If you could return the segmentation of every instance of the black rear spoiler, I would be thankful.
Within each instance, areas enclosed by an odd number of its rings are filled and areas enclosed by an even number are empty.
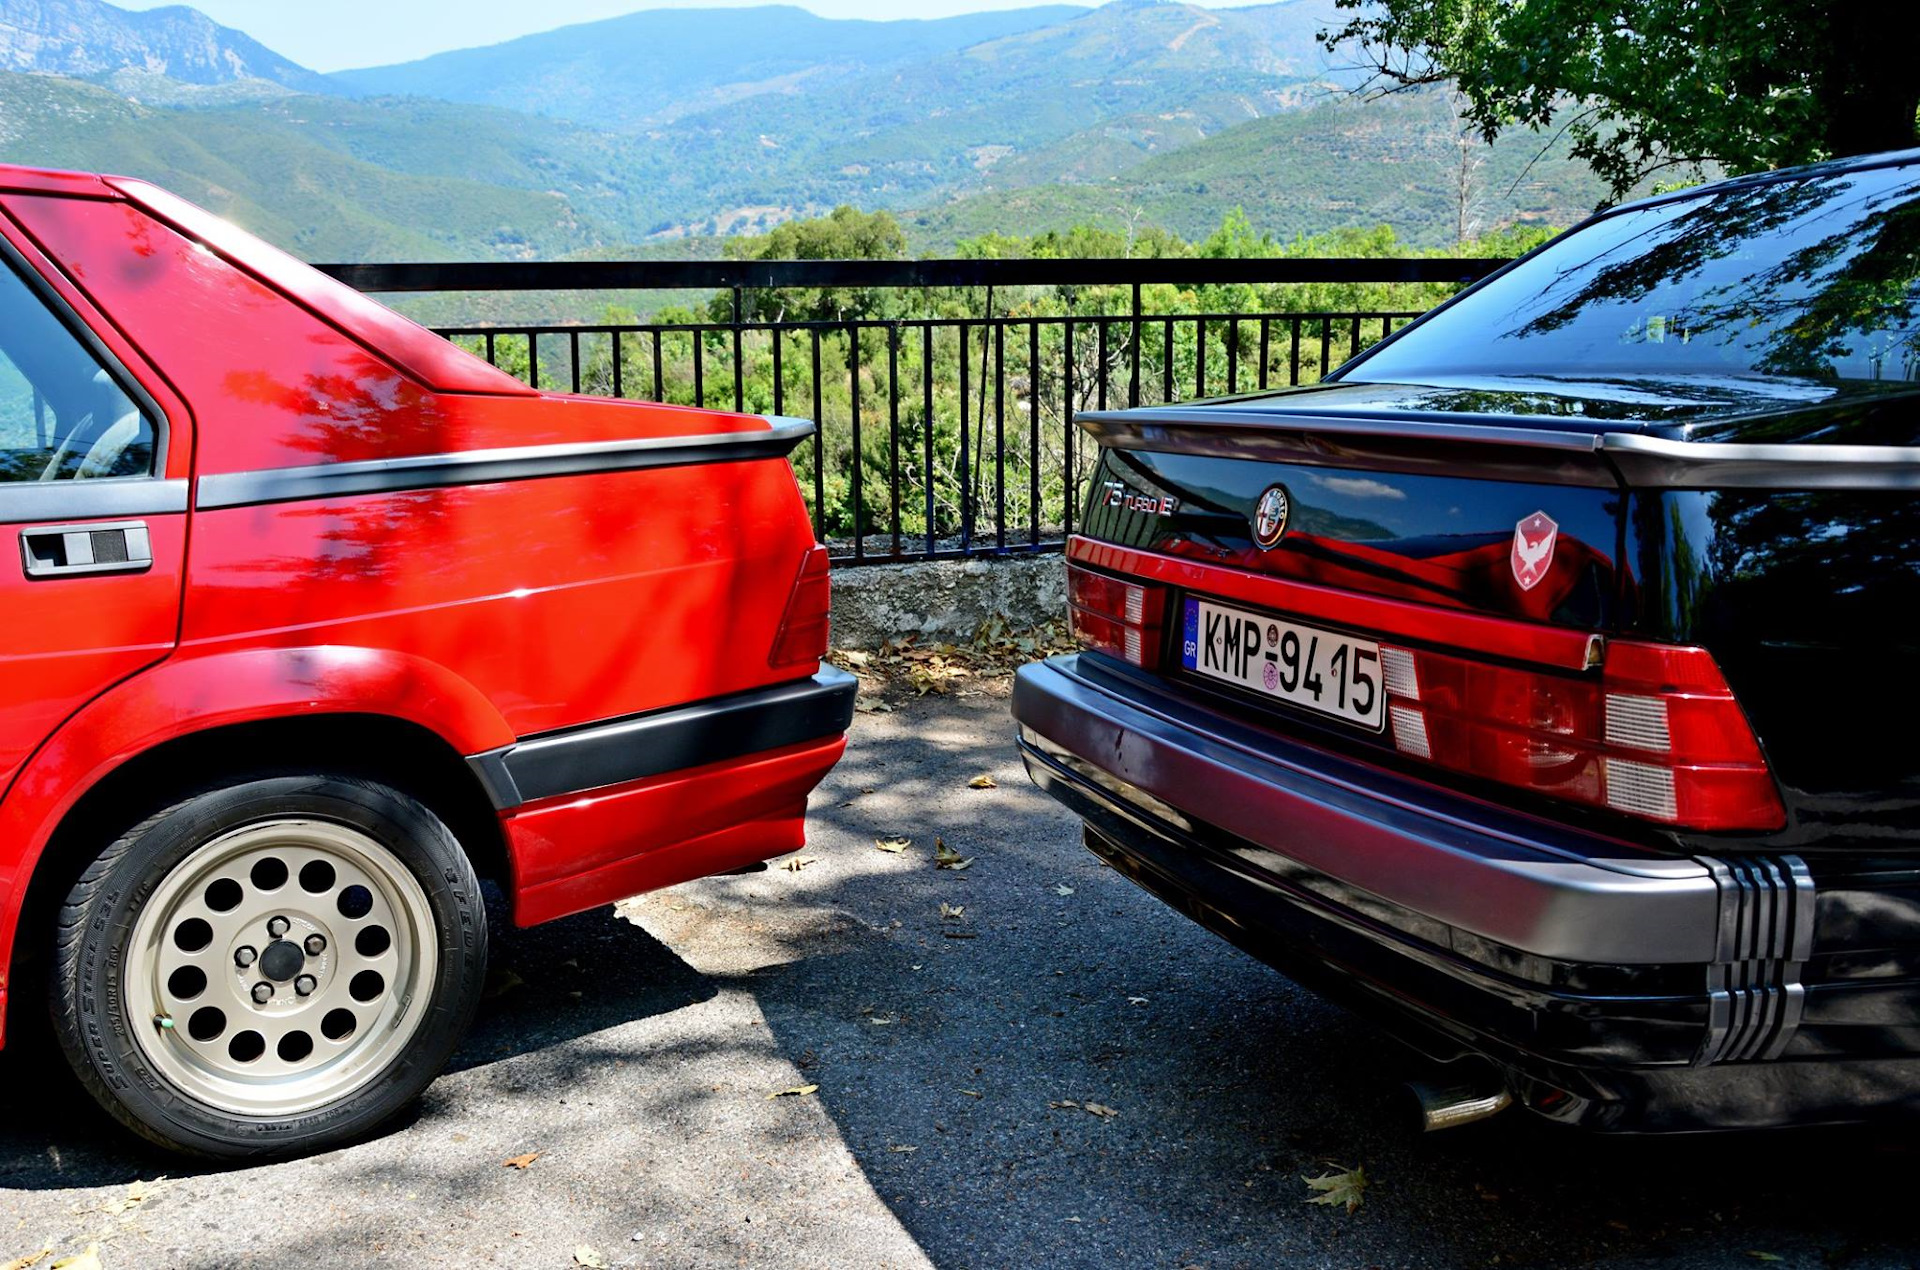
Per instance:
[[[1107,448],[1258,459],[1308,465],[1473,475],[1571,485],[1682,489],[1920,489],[1920,447],[1684,441],[1630,432],[1537,428],[1481,416],[1441,422],[1396,416],[1329,416],[1237,410],[1219,405],[1082,412],[1075,423]]]

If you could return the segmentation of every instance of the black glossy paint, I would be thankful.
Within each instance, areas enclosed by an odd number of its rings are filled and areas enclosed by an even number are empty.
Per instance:
[[[1081,525],[1096,539],[1322,584],[1624,637],[1700,645],[1712,651],[1760,737],[1789,813],[1785,829],[1764,837],[1682,834],[1457,778],[1383,751],[1380,739],[1170,676],[1190,700],[1288,739],[1353,754],[1400,773],[1677,856],[1793,854],[1805,860],[1818,892],[1802,1020],[1777,1062],[1688,1066],[1679,1039],[1698,1023],[1690,974],[1659,1004],[1603,967],[1565,967],[1556,989],[1524,988],[1510,966],[1487,982],[1377,924],[1310,910],[1284,874],[1213,835],[1198,808],[1189,841],[1057,789],[1101,831],[1093,845],[1146,887],[1269,960],[1436,1047],[1471,1050],[1500,1062],[1521,1100],[1547,1116],[1615,1128],[1675,1128],[1857,1119],[1920,1109],[1920,495],[1886,488],[1635,489],[1583,436],[1625,432],[1677,441],[1802,446],[1916,446],[1920,430],[1920,153],[1778,175],[1611,213],[1435,311],[1314,388],[1223,401],[1205,438],[1142,426],[1103,452]],[[1517,521],[1538,509],[1560,524],[1565,562],[1532,594],[1514,585],[1505,551]],[[1288,535],[1266,552],[1250,540],[1254,504],[1271,484],[1284,484],[1294,510]],[[1614,988],[1566,1017],[1552,1003],[1582,982]],[[1578,443],[1529,451],[1520,434],[1546,428]],[[1485,969],[1501,955],[1440,942]],[[1533,1020],[1531,1036],[1500,1023],[1509,1008]],[[1380,420],[1385,433],[1330,425]]]

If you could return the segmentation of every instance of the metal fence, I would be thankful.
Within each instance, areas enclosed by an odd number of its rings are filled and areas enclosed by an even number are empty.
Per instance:
[[[1505,262],[1480,259],[1178,259],[1168,260],[575,262],[321,266],[336,277],[371,292],[449,292],[665,290],[697,292],[709,313],[692,320],[439,328],[445,335],[537,387],[560,391],[812,417],[821,426],[793,460],[817,533],[846,565],[1055,550],[1072,531],[1090,463],[1070,421],[1081,410],[1179,401],[1313,382],[1420,312],[1413,310],[1148,313],[1142,289],[1156,284],[1465,283]],[[898,316],[766,317],[764,298],[813,288],[896,294]],[[1075,311],[1094,294],[1102,303]]]

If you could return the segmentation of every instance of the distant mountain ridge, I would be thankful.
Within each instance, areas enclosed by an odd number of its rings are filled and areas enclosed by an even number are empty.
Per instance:
[[[503,107],[610,128],[661,124],[700,110],[733,105],[759,95],[825,87],[1081,15],[1081,6],[1053,5],[942,18],[877,21],[826,19],[789,4],[735,9],[654,9],[531,35],[488,47],[452,51],[409,63],[336,73],[331,79],[342,90],[368,95],[408,95]]]
[[[308,259],[526,259],[581,253],[672,252],[849,204],[900,214],[916,251],[943,251],[981,233],[1020,235],[1076,224],[1159,225],[1199,238],[1241,206],[1258,228],[1281,235],[1391,223],[1418,247],[1452,242],[1462,218],[1449,209],[1460,127],[1437,92],[1359,103],[1317,43],[1329,0],[1295,0],[1211,10],[1173,0],[1116,0],[1100,7],[1046,6],[934,21],[842,22],[790,8],[657,10],[377,70],[320,77],[185,8],[131,14],[97,0],[0,0],[0,161],[132,173],[170,186]],[[1519,133],[1467,156],[1479,166],[1473,222],[1566,224],[1590,210],[1602,193],[1585,168]]]
[[[178,5],[136,13],[94,0],[0,0],[0,70],[52,73],[80,78],[103,77],[119,71],[142,72],[197,86],[257,80],[304,92],[332,92],[328,79],[276,53],[242,33],[219,25],[196,10]]]

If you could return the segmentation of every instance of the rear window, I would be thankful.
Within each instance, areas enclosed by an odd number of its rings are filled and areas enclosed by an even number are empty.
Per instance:
[[[1377,351],[1344,377],[1357,380],[1417,383],[1466,374],[1579,378],[1753,376],[1821,380],[1914,380],[1920,365],[1915,309],[1920,300],[1920,168],[1906,165],[1757,184],[1615,213],[1567,236]]]

